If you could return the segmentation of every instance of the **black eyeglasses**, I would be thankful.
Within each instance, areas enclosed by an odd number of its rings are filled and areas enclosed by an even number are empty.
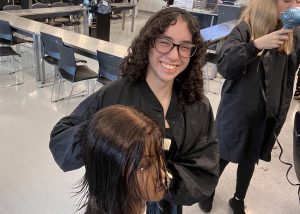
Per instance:
[[[196,52],[197,50],[197,46],[194,44],[186,43],[180,44],[176,44],[169,40],[169,39],[161,37],[159,37],[155,39],[155,43],[154,44],[155,48],[159,53],[166,54],[172,51],[172,50],[176,45],[179,54],[181,57],[188,58],[192,57]]]

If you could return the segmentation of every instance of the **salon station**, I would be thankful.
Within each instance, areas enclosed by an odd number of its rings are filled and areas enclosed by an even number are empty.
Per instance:
[[[234,27],[238,24],[240,16],[247,5],[248,0],[234,0],[228,1],[210,0],[63,0],[0,0],[0,136],[1,140],[0,159],[0,214],[27,214],[84,213],[75,209],[73,185],[82,177],[83,169],[76,170],[65,173],[58,168],[49,150],[49,136],[52,128],[59,119],[71,113],[86,97],[107,84],[120,78],[119,66],[128,52],[128,47],[152,14],[166,7],[178,7],[186,10],[199,20],[199,33],[207,46],[206,63],[203,69],[204,89],[216,116],[224,78],[217,72],[218,54],[224,41]],[[296,214],[300,212],[297,190],[287,182],[285,175],[287,167],[278,161],[279,149],[275,146],[272,153],[273,158],[271,163],[260,163],[252,180],[252,187],[248,192],[247,204],[256,211],[248,210],[252,214],[281,213]],[[234,185],[225,181],[235,179],[234,174],[236,167],[232,164],[220,179],[212,213],[221,214],[232,214],[227,200]],[[286,122],[279,136],[284,148],[283,159],[290,163],[294,159],[291,145],[293,129],[293,116],[300,108],[299,101],[293,99]],[[203,213],[197,204],[183,207],[183,214],[199,214]],[[296,181],[295,171],[291,169],[290,178]],[[259,202],[262,197],[264,203]]]

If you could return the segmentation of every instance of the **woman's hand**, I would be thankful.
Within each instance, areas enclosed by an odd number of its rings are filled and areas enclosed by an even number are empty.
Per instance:
[[[288,34],[293,32],[293,30],[291,29],[280,29],[282,30],[275,31],[271,33],[254,40],[254,44],[257,48],[261,50],[266,49],[270,49],[277,48],[284,44],[285,41],[289,39],[289,38]]]

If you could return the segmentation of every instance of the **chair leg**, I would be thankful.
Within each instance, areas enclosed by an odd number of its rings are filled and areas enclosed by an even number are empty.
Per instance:
[[[89,90],[90,92],[89,87],[89,80],[86,80],[87,90],[87,95],[89,95]]]
[[[94,85],[92,91],[93,94],[94,92],[96,87],[97,81],[98,80],[95,80]]]
[[[41,84],[41,82],[38,86],[38,88],[42,88],[46,87],[51,86],[56,83],[57,78],[58,80],[57,74],[58,76],[58,70],[57,66],[54,66],[54,80],[49,82],[50,83],[45,84],[47,83]]]
[[[54,88],[56,83],[56,81],[52,86],[51,98],[51,102],[54,102],[53,97]]]
[[[68,100],[66,110],[66,116],[68,113],[68,108],[69,104],[73,91],[75,83],[72,83],[72,86],[70,94]]]
[[[52,87],[51,98],[51,102],[55,102],[59,101],[60,87],[62,79],[60,76],[58,79],[58,92],[57,99],[55,100],[53,100],[54,89],[56,84],[57,84],[57,80],[53,83]]]
[[[211,86],[210,81],[215,81],[214,79],[219,77],[217,77],[218,75],[217,70],[212,70],[212,72],[209,72],[209,67],[212,68],[211,66],[208,66],[212,64],[208,63],[206,65],[206,73],[205,78],[207,81],[207,92],[210,92],[217,95],[219,94],[221,89],[220,90],[221,86],[221,79],[219,79],[218,84],[219,82],[219,87],[220,87],[217,92],[212,90],[211,91]]]
[[[53,95],[55,86],[57,82],[57,80],[58,82],[60,78],[56,79],[52,85],[51,99],[51,102],[55,102],[58,100],[53,100]]]
[[[58,91],[57,100],[55,101],[59,101],[61,99],[59,98],[61,86],[62,78],[60,78],[59,81]]]
[[[10,68],[12,68],[12,58],[14,61],[14,70],[10,72],[8,72],[8,75],[13,75],[11,74],[15,75],[15,83],[10,84],[2,86],[1,87],[1,88],[5,88],[13,86],[20,85],[24,84],[24,73],[22,68],[19,70],[17,70],[16,65],[16,63],[19,63],[21,65],[20,61],[15,58],[14,56],[10,56],[8,61],[10,65]],[[21,80],[18,80],[17,72],[21,72]]]

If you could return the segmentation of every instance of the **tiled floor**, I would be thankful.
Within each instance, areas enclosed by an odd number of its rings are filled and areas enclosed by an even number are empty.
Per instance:
[[[62,214],[75,213],[76,209],[75,204],[77,199],[72,197],[75,191],[74,186],[75,182],[79,180],[83,174],[83,169],[65,173],[60,170],[54,161],[48,148],[49,135],[52,128],[57,121],[65,115],[66,102],[50,103],[51,87],[37,88],[33,68],[25,71],[25,79],[26,83],[20,86],[7,88],[0,88],[0,194],[0,214]],[[289,185],[285,177],[287,167],[280,163],[278,159],[279,150],[277,145],[273,152],[273,159],[271,163],[260,162],[256,169],[246,200],[248,213],[255,214],[300,214],[300,209],[297,197],[297,189]],[[221,214],[231,214],[232,212],[228,205],[228,200],[234,192],[236,166],[232,164],[227,167],[221,178],[217,189],[212,213]],[[113,21],[111,32],[111,41],[119,44],[128,45],[137,31],[145,22],[150,14],[139,13],[135,25],[135,33],[130,33],[130,19],[127,20],[125,32],[121,30],[121,20]],[[300,110],[300,103],[293,100],[288,117],[279,139],[284,149],[283,159],[292,163],[292,130],[293,118],[295,111]],[[215,112],[220,99],[219,95],[207,93]],[[202,213],[196,204],[189,207],[184,207],[184,214],[190,214]],[[26,53],[27,65],[33,62],[31,50],[22,48]],[[210,90],[219,91],[219,81],[210,81]],[[70,109],[74,108],[83,98],[71,100]],[[88,59],[89,66],[97,70],[97,62]],[[297,182],[293,168],[290,177],[292,181]],[[50,66],[46,66],[49,76],[54,69]],[[0,71],[6,70],[5,65],[0,63]],[[0,83],[4,83],[4,77],[0,75]]]

